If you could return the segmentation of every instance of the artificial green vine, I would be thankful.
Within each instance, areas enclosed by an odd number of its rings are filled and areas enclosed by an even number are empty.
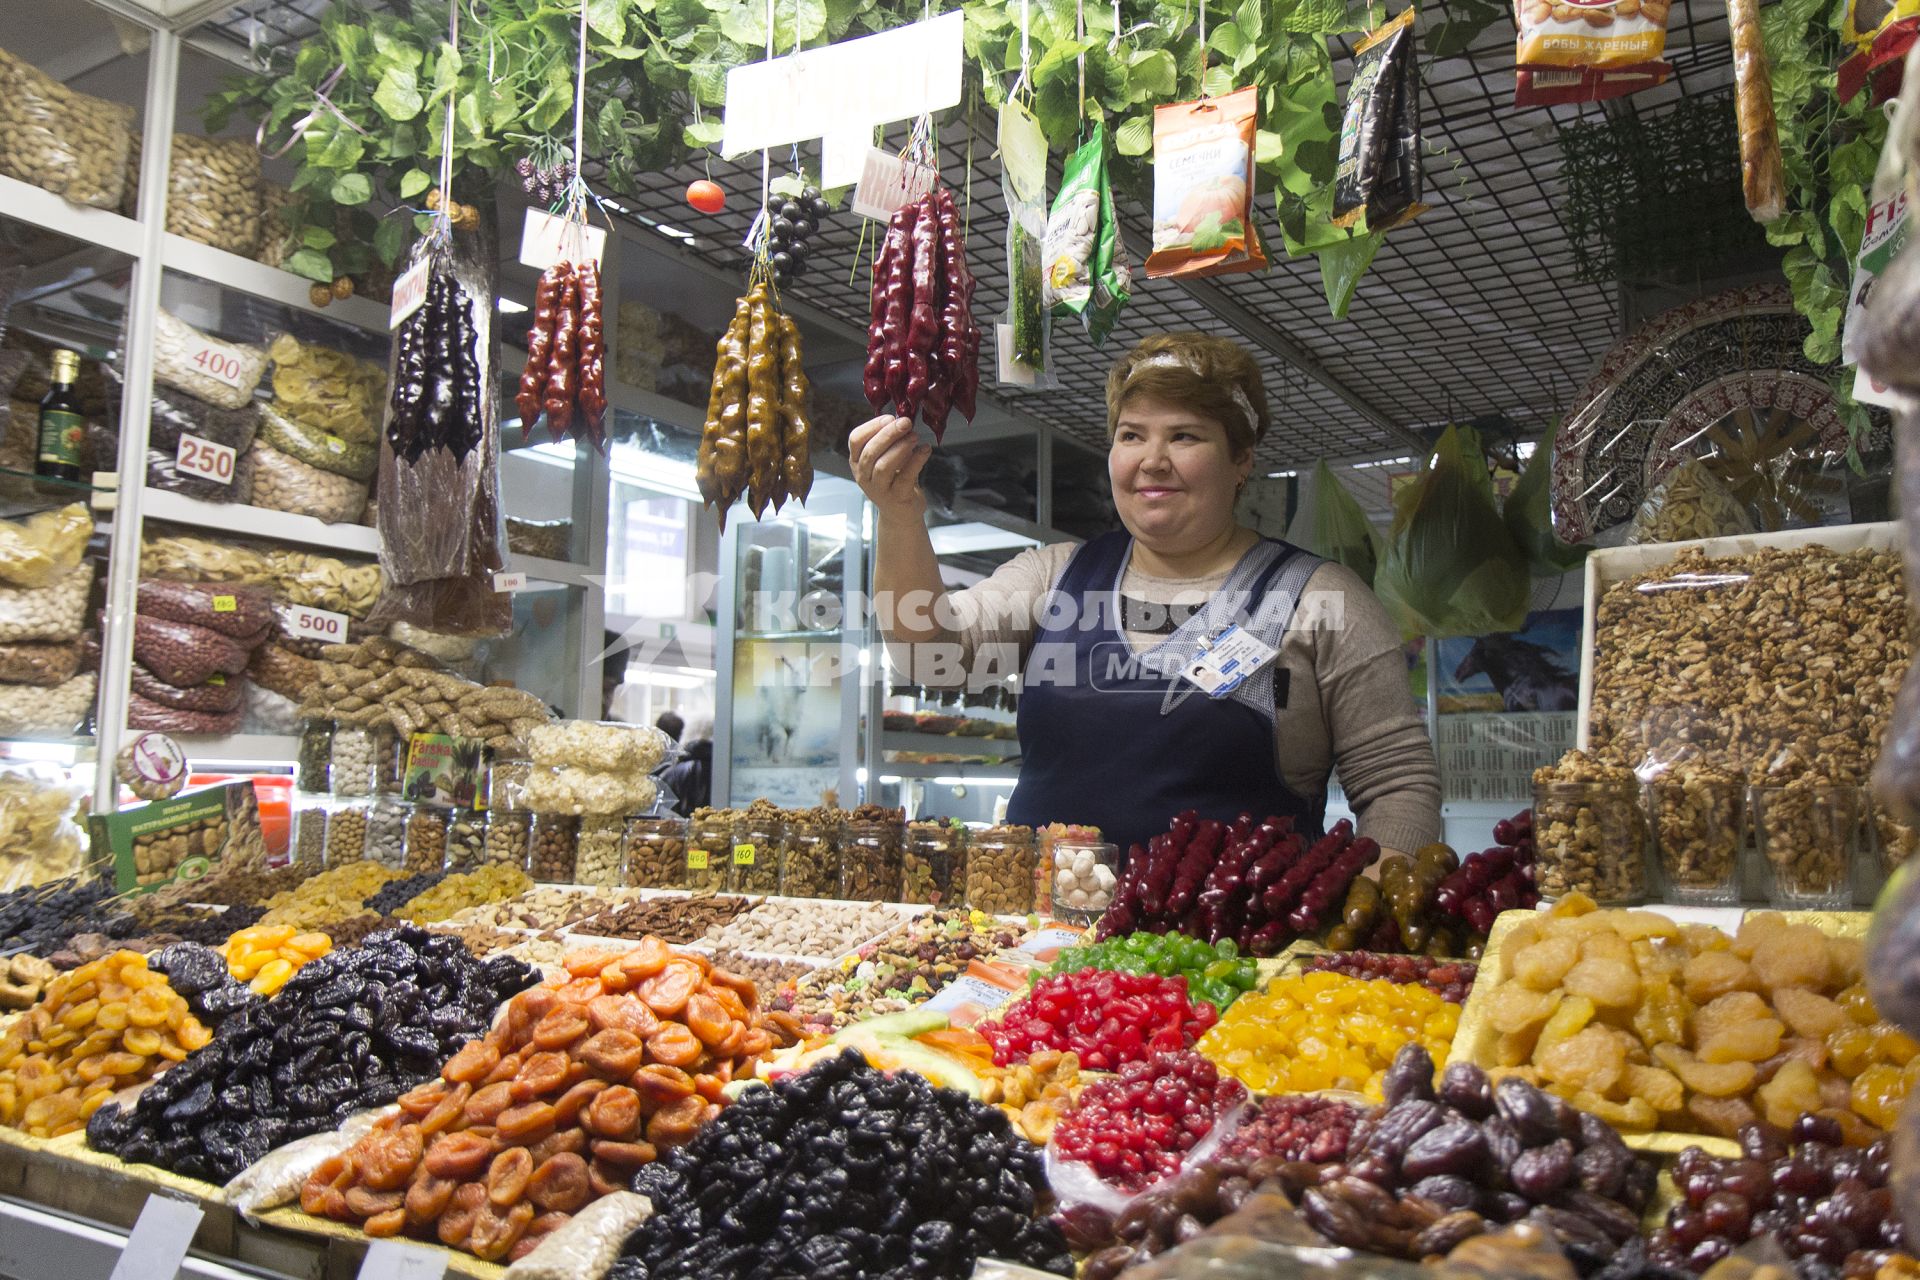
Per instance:
[[[206,121],[216,129],[236,114],[264,124],[269,146],[280,145],[300,118],[315,117],[291,147],[298,169],[288,218],[303,244],[286,266],[316,281],[364,271],[375,255],[391,265],[412,239],[412,220],[375,210],[418,205],[439,171],[443,105],[455,102],[453,159],[456,181],[502,177],[514,161],[571,117],[579,0],[491,0],[462,6],[459,49],[448,46],[445,5],[418,2],[397,13],[370,13],[354,0],[336,0],[308,45],[235,83],[211,102]],[[643,172],[693,160],[719,141],[727,71],[765,56],[765,0],[589,0],[588,145],[606,165],[606,185],[630,193]],[[1260,92],[1263,126],[1256,138],[1256,164],[1273,188],[1283,238],[1290,253],[1342,250],[1356,239],[1328,223],[1340,115],[1326,36],[1363,27],[1366,10],[1350,11],[1344,0],[1240,0],[1233,8],[1213,0],[1205,91],[1214,95],[1251,82]],[[1153,106],[1198,96],[1202,89],[1195,0],[1123,0],[1117,32],[1111,4],[1085,4],[1086,36],[1075,37],[1075,0],[1034,0],[1030,7],[1035,112],[1052,148],[1068,150],[1079,140],[1079,59],[1085,57],[1087,114],[1110,124],[1119,182],[1142,195],[1150,189]],[[811,47],[918,21],[925,10],[912,0],[777,0],[774,38],[777,48]],[[1019,0],[967,0],[964,41],[972,75],[986,105],[998,106],[1020,65]]]

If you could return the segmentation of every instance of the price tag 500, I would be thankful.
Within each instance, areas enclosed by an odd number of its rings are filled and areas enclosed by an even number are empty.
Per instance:
[[[348,620],[345,614],[303,606],[293,606],[288,613],[285,628],[292,638],[307,638],[337,644],[346,642]]]
[[[180,473],[229,485],[233,482],[238,453],[234,448],[182,432],[176,455],[176,468]]]

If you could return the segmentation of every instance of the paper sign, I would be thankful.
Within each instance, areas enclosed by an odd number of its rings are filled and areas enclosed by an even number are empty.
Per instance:
[[[867,152],[872,149],[872,126],[866,125],[828,134],[823,138],[820,181],[823,188],[832,189],[858,183],[867,161]]]
[[[148,732],[136,736],[130,750],[134,774],[147,783],[159,785],[169,785],[186,774],[186,762],[183,751],[174,739],[164,733]]]
[[[203,339],[188,351],[187,360],[201,373],[228,386],[238,389],[246,385],[246,369],[241,359],[225,349],[225,345],[210,339]]]
[[[1865,326],[1867,304],[1874,284],[1904,247],[1910,235],[1909,201],[1904,191],[1886,200],[1868,206],[1842,329],[1841,358],[1843,363],[1858,363],[1857,345]]]
[[[194,1234],[205,1213],[198,1205],[156,1194],[149,1197],[131,1231],[124,1251],[112,1270],[109,1280],[175,1280]]]
[[[514,592],[524,589],[529,581],[526,572],[499,572],[494,575],[494,588],[497,593]]]
[[[973,1026],[985,1015],[1010,1003],[1016,996],[1016,992],[969,973],[950,982],[920,1007],[926,1011],[946,1013],[952,1025],[962,1027]]]
[[[419,1246],[390,1239],[377,1239],[370,1242],[358,1274],[358,1280],[439,1280],[446,1271],[446,1255]]]
[[[707,870],[709,866],[709,855],[705,849],[689,848],[686,854],[686,865],[689,870]]]
[[[741,843],[733,846],[733,861],[735,866],[745,866],[749,867],[755,865],[756,847],[750,843]]]
[[[181,433],[176,454],[176,470],[181,473],[223,484],[232,484],[237,461],[237,451],[231,447],[187,433]]]
[[[291,606],[285,617],[284,628],[290,638],[319,640],[328,643],[345,643],[348,633],[348,620],[346,614],[303,606]]]
[[[935,168],[905,161],[895,154],[869,146],[851,205],[852,211],[860,216],[886,221],[903,206],[922,197],[931,189],[939,174]]]
[[[397,328],[425,303],[431,260],[423,258],[399,277],[393,289],[389,328]]]
[[[1908,398],[1893,387],[1874,378],[1857,367],[1852,392],[1855,400],[1862,403],[1878,405],[1892,409],[1900,409],[1907,404]]]
[[[853,128],[892,122],[951,107],[962,99],[964,15],[958,9],[933,19],[779,58],[735,67],[727,74],[722,155],[730,159],[749,151],[845,133]]]
[[[541,272],[563,260],[576,262],[590,260],[597,265],[602,262],[607,236],[606,229],[583,223],[574,223],[540,210],[529,208],[525,213],[519,257],[520,262]]]

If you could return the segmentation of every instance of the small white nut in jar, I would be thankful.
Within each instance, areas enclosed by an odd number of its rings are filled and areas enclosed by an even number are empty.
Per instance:
[[[1056,844],[1053,853],[1055,902],[1059,905],[1075,912],[1103,912],[1111,902],[1117,878],[1104,859],[1113,858],[1115,851],[1112,845],[1073,844]]]

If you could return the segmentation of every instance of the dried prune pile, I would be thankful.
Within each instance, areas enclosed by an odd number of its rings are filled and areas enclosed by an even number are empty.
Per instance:
[[[394,915],[413,898],[440,883],[448,873],[441,870],[420,873],[390,882],[365,901],[365,909],[383,916]]]
[[[163,948],[149,956],[148,964],[153,970],[167,975],[171,987],[186,999],[193,1013],[212,1026],[228,1017],[260,1002],[263,998],[232,977],[226,960],[218,951],[197,942],[179,942]]]
[[[282,1143],[334,1127],[352,1111],[386,1104],[437,1074],[439,1065],[467,1040],[486,1030],[499,1003],[536,981],[537,972],[509,956],[476,962],[458,941],[409,926],[371,936],[362,947],[334,951],[304,967],[272,999],[251,1004],[223,1021],[210,1044],[163,1074],[128,1107],[110,1103],[94,1113],[87,1127],[88,1144],[132,1162],[155,1164],[181,1174],[223,1183]]]
[[[96,877],[71,877],[35,886],[25,887],[0,895],[0,951],[23,951],[44,957],[59,949],[76,933],[101,931],[109,916],[116,913],[106,905],[114,890],[106,880]]]
[[[1656,1166],[1635,1156],[1609,1124],[1517,1078],[1490,1083],[1485,1073],[1468,1062],[1449,1065],[1435,1094],[1431,1057],[1416,1044],[1399,1052],[1384,1081],[1385,1107],[1360,1122],[1352,1133],[1345,1166],[1328,1166],[1326,1180],[1302,1195],[1301,1213],[1312,1227],[1337,1244],[1412,1259],[1449,1252],[1463,1240],[1521,1219],[1549,1230],[1584,1276],[1600,1270],[1623,1244],[1638,1237],[1640,1218],[1656,1186]]]
[[[175,905],[153,910],[135,910],[113,916],[105,922],[102,932],[115,941],[164,935],[216,948],[232,934],[257,922],[265,913],[264,908],[254,905],[216,910]]]
[[[867,1066],[858,1051],[850,1050],[800,1075],[743,1094],[685,1146],[671,1150],[636,1176],[633,1189],[652,1198],[655,1214],[629,1238],[610,1280],[861,1280],[931,1280],[967,1277],[980,1256],[1017,1261],[1059,1274],[1072,1274],[1073,1260],[1057,1227],[1037,1215],[1048,1196],[1041,1152],[1015,1135],[1004,1113],[906,1072],[891,1077]]]

